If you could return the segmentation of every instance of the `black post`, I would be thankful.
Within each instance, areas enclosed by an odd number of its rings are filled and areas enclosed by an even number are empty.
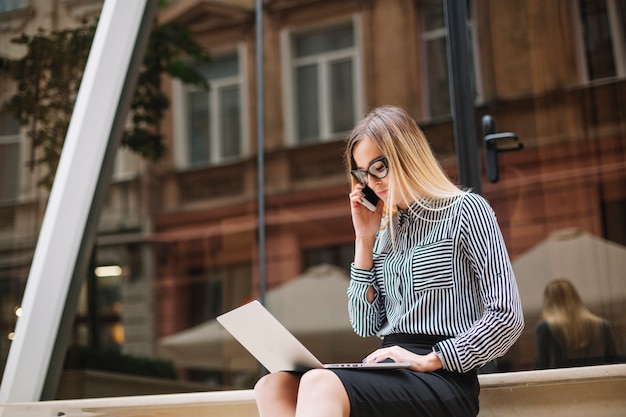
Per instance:
[[[450,92],[454,130],[454,135],[459,181],[461,185],[472,188],[478,194],[482,193],[479,158],[474,110],[474,99],[472,90],[468,40],[467,15],[467,2],[463,0],[444,0],[444,11],[447,33],[447,49]]]

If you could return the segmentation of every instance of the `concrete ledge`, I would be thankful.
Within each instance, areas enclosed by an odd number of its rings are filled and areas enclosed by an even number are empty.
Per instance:
[[[0,404],[0,417],[33,417],[64,416],[73,417],[81,416],[116,417],[120,416],[129,417],[160,417],[164,416],[173,417],[177,416],[186,417],[258,417],[253,390],[238,390],[234,391],[220,391],[201,393],[155,395],[68,400],[5,404]]]
[[[623,417],[626,409],[626,364],[590,367],[480,375],[481,391],[481,406],[480,417],[501,417],[512,416],[519,417],[566,416]],[[5,404],[0,404],[0,416],[5,417],[92,416],[157,417],[168,416],[201,417],[258,417],[253,390],[248,390],[155,395]]]
[[[188,393],[214,391],[205,384],[187,382],[178,380],[152,377],[146,377],[128,374],[101,371],[97,370],[86,369],[84,370],[68,370],[63,372],[60,380],[56,398],[58,400],[116,397],[121,397],[155,395],[164,395],[178,393]]]
[[[626,364],[587,367],[480,375],[481,391],[479,417],[513,416],[586,417],[591,415],[595,417],[622,417],[626,415]]]

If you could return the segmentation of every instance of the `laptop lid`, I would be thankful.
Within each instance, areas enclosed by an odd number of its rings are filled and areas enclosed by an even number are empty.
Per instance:
[[[217,321],[270,372],[283,371],[301,371],[316,368],[393,369],[410,367],[410,363],[402,363],[386,362],[371,364],[353,363],[323,364],[287,329],[257,300],[248,303],[217,317]]]

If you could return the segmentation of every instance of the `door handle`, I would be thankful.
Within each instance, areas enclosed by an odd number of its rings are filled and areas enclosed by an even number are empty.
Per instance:
[[[523,145],[519,140],[516,134],[512,132],[508,132],[496,133],[494,120],[489,114],[482,117],[482,130],[484,142],[486,173],[490,182],[494,183],[499,181],[499,168],[498,153],[505,152],[518,151],[523,149]]]

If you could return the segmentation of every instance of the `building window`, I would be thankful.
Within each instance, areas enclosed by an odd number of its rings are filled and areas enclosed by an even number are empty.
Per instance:
[[[96,17],[100,14],[104,1],[105,0],[63,0],[67,9],[71,13],[73,17],[78,19],[83,20]]]
[[[308,249],[304,251],[305,270],[306,269],[322,264],[329,264],[341,267],[348,272],[350,271],[350,266],[354,259],[354,243],[348,243],[346,244],[342,244]]]
[[[582,46],[585,63],[582,68],[586,72],[585,79],[589,81],[606,78],[626,75],[626,44],[625,37],[626,15],[626,0],[577,0],[577,8]]]
[[[450,115],[451,111],[448,64],[446,43],[447,39],[444,15],[444,7],[443,0],[428,0],[423,3],[420,9],[422,18],[422,35],[425,71],[426,75],[426,108],[430,118]],[[480,102],[482,98],[482,91],[478,68],[478,58],[477,37],[475,32],[474,5],[473,0],[466,0],[467,8],[468,46],[470,53],[470,67],[473,92],[475,102]]]
[[[232,309],[240,305],[252,295],[252,269],[251,265],[246,263],[212,268],[208,269],[200,268],[188,270],[189,283],[188,300],[187,304],[189,321],[188,325],[192,326],[200,324],[212,319],[224,312]]]
[[[603,202],[602,206],[603,222],[604,235],[606,239],[621,245],[626,246],[626,199],[615,201]]]
[[[35,17],[35,12],[30,0],[0,0],[0,33],[10,33],[23,30],[23,29],[27,22]]]
[[[9,12],[23,8],[27,6],[29,1],[25,0],[0,0],[0,13],[4,13]]]
[[[0,202],[5,201],[14,201],[17,197],[18,186],[17,179],[19,176],[19,157],[20,127],[18,121],[6,112],[0,112]]]
[[[362,110],[361,78],[358,45],[358,18],[346,22],[304,31],[283,32],[283,44],[286,49],[285,54],[287,66],[286,75],[285,99],[289,137],[290,142],[297,144],[314,143],[339,138],[353,127]]]
[[[237,50],[231,53],[223,54],[213,57],[210,64],[201,66],[199,70],[203,73],[210,86],[208,91],[195,88],[184,88],[181,110],[179,119],[184,127],[183,140],[183,145],[179,152],[184,156],[179,163],[185,167],[194,167],[219,164],[237,160],[246,154],[245,144],[246,130],[243,109],[247,108],[245,103],[242,61],[242,52]]]

